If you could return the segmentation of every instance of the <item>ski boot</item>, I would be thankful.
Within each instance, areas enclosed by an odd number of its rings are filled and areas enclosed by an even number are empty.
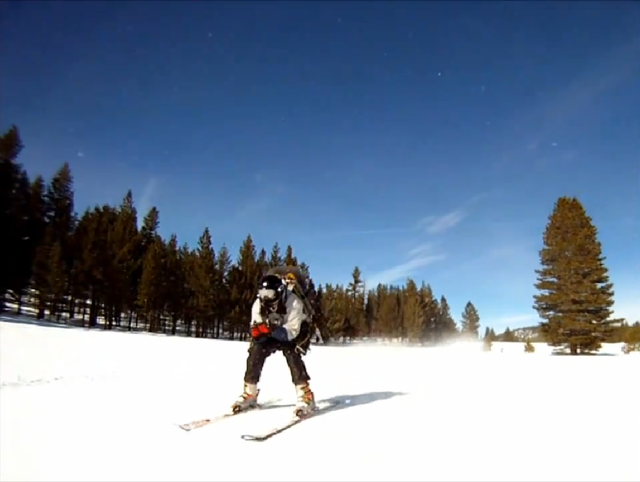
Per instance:
[[[243,392],[232,406],[231,409],[234,414],[248,410],[253,409],[258,407],[257,396],[258,398],[259,391],[256,384],[251,384],[245,383]]]
[[[296,386],[297,400],[294,412],[294,417],[303,417],[308,415],[312,413],[316,408],[315,398],[313,392],[312,392],[308,383]]]

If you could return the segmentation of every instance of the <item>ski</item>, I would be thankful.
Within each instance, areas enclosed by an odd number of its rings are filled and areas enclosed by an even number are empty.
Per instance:
[[[273,399],[258,405],[258,406],[249,408],[238,412],[229,412],[218,415],[211,418],[207,418],[191,421],[186,423],[178,424],[178,427],[186,431],[190,431],[214,424],[220,421],[240,415],[269,407],[278,402],[281,399]]]
[[[263,442],[270,439],[275,436],[290,429],[304,421],[313,418],[318,415],[335,409],[340,405],[340,401],[333,401],[324,406],[319,408],[308,414],[300,416],[294,415],[292,419],[285,423],[260,434],[253,435],[249,434],[242,435],[241,438],[246,441]]]

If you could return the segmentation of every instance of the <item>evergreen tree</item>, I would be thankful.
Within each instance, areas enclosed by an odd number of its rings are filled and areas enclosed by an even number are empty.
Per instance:
[[[302,274],[307,277],[310,278],[310,269],[308,265],[306,263],[302,262],[299,264],[299,268]]]
[[[435,297],[430,285],[422,283],[421,292],[421,296],[424,309],[423,340],[428,343],[432,343],[436,341],[438,337],[437,334],[440,308],[438,301]]]
[[[617,320],[611,320],[613,301],[613,286],[609,279],[596,229],[581,203],[576,198],[562,197],[557,200],[543,236],[544,246],[540,252],[541,269],[535,270],[538,276],[535,286],[539,293],[534,296],[534,307],[542,320],[541,329],[550,346],[566,346],[572,355],[597,351],[611,332],[610,324]]]
[[[227,313],[229,312],[230,294],[228,283],[228,276],[233,264],[231,258],[228,248],[223,244],[219,250],[216,262],[215,275],[216,273],[215,289],[216,305],[214,309],[216,324],[214,337],[219,338],[222,336],[224,329],[224,324],[227,318]]]
[[[20,209],[22,202],[20,192],[27,174],[17,160],[24,146],[21,139],[18,128],[14,125],[0,137],[0,223],[3,233],[2,237],[3,248],[0,252],[0,296],[0,313],[5,310],[6,294],[12,283],[12,279],[21,264],[15,253],[20,249],[23,226]]]
[[[250,315],[251,307],[255,298],[257,286],[262,273],[258,264],[256,249],[252,236],[248,235],[245,239],[240,248],[236,264],[238,269],[230,271],[229,275],[233,285],[232,296],[233,315],[230,317],[233,321],[232,326],[232,331],[238,334],[241,339],[245,339],[248,329],[249,323],[247,319]]]
[[[196,263],[193,267],[192,275],[193,279],[192,285],[194,289],[194,295],[196,299],[197,314],[196,315],[196,331],[195,336],[200,337],[204,337],[208,333],[213,333],[215,316],[216,284],[217,279],[215,254],[209,229],[205,228],[199,240],[196,252]]]
[[[408,279],[405,287],[403,299],[403,320],[407,338],[412,341],[417,341],[421,339],[424,329],[424,308],[417,285],[412,279]]]
[[[461,333],[464,337],[473,339],[477,339],[479,335],[480,323],[480,318],[477,310],[473,304],[469,301],[466,305],[461,317]]]
[[[506,329],[500,338],[501,338],[501,341],[506,342],[516,342],[519,340],[518,339],[513,331],[508,327]]]
[[[147,322],[149,331],[154,332],[158,332],[162,326],[162,319],[166,302],[163,298],[165,292],[164,283],[165,285],[163,264],[164,246],[160,238],[155,238],[148,244],[142,264],[143,266],[142,275],[139,288],[138,303],[143,314]]]
[[[186,273],[180,255],[180,251],[176,234],[172,234],[165,248],[166,257],[165,262],[165,297],[167,304],[166,308],[170,321],[170,329],[172,336],[177,333],[179,321],[184,318],[185,312],[185,305],[190,293],[187,293],[187,286]]]
[[[267,254],[265,248],[261,249],[258,255],[257,261],[258,269],[260,273],[266,273],[269,267],[269,262],[267,258]]]
[[[352,338],[362,333],[366,333],[365,310],[365,290],[364,283],[360,269],[356,265],[352,272],[352,279],[346,289],[346,294],[350,300],[347,302],[348,310],[343,330],[347,333],[347,337]]]
[[[55,241],[51,246],[49,252],[49,262],[50,266],[48,284],[50,299],[50,314],[60,320],[64,304],[64,298],[66,290],[66,279],[65,261],[63,255],[62,245],[60,241]]]
[[[9,274],[9,283],[8,287],[11,291],[11,295],[18,304],[18,312],[20,312],[22,298],[29,286],[34,255],[37,244],[42,239],[37,239],[36,224],[37,211],[31,212],[37,207],[32,205],[32,194],[27,172],[20,168],[17,172],[14,181],[13,204],[10,214],[11,218],[10,225],[12,232],[8,232],[8,241],[2,244],[8,246],[11,256],[4,268]],[[36,183],[35,190],[39,187]]]
[[[444,341],[448,341],[454,338],[458,333],[456,324],[451,314],[447,299],[443,294],[440,299],[438,313],[436,320],[436,325],[435,329],[437,342]]]
[[[115,266],[115,277],[118,283],[117,294],[118,305],[117,310],[117,316],[118,322],[123,311],[128,312],[128,326],[131,331],[133,313],[135,309],[138,260],[136,258],[140,241],[137,223],[137,210],[134,205],[132,190],[128,190],[119,207],[111,241],[113,246]]]
[[[287,245],[283,262],[285,266],[298,266],[298,262],[297,258],[293,255],[293,249],[291,245]]]
[[[269,259],[269,267],[274,267],[281,266],[283,263],[283,259],[281,255],[280,245],[276,242],[272,248]]]

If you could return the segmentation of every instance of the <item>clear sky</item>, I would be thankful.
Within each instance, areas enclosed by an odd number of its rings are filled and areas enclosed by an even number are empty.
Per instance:
[[[498,330],[535,323],[532,297],[542,233],[557,196],[578,195],[596,223],[615,287],[619,314],[640,320],[640,3],[636,2],[344,2],[50,2],[3,2],[0,18],[0,121],[3,131],[13,122],[20,127],[25,145],[21,160],[30,173],[50,176],[66,160],[75,174],[77,211],[96,203],[118,203],[130,187],[143,214],[152,204],[159,208],[163,236],[176,232],[182,242],[193,244],[208,225],[217,247],[226,242],[234,254],[249,232],[259,247],[292,244],[298,256],[309,264],[315,282],[347,282],[355,264],[361,268],[368,283],[403,282],[407,275],[430,283],[437,295],[446,294],[456,319],[469,299],[478,307],[483,323]]]

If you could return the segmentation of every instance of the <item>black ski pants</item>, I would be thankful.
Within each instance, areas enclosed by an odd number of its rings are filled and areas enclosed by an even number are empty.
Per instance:
[[[259,382],[266,359],[275,352],[280,351],[283,353],[290,371],[292,382],[296,385],[302,385],[306,383],[310,380],[302,355],[296,348],[296,343],[282,343],[274,339],[270,338],[262,342],[251,341],[248,352],[244,382],[250,384],[256,384]]]

